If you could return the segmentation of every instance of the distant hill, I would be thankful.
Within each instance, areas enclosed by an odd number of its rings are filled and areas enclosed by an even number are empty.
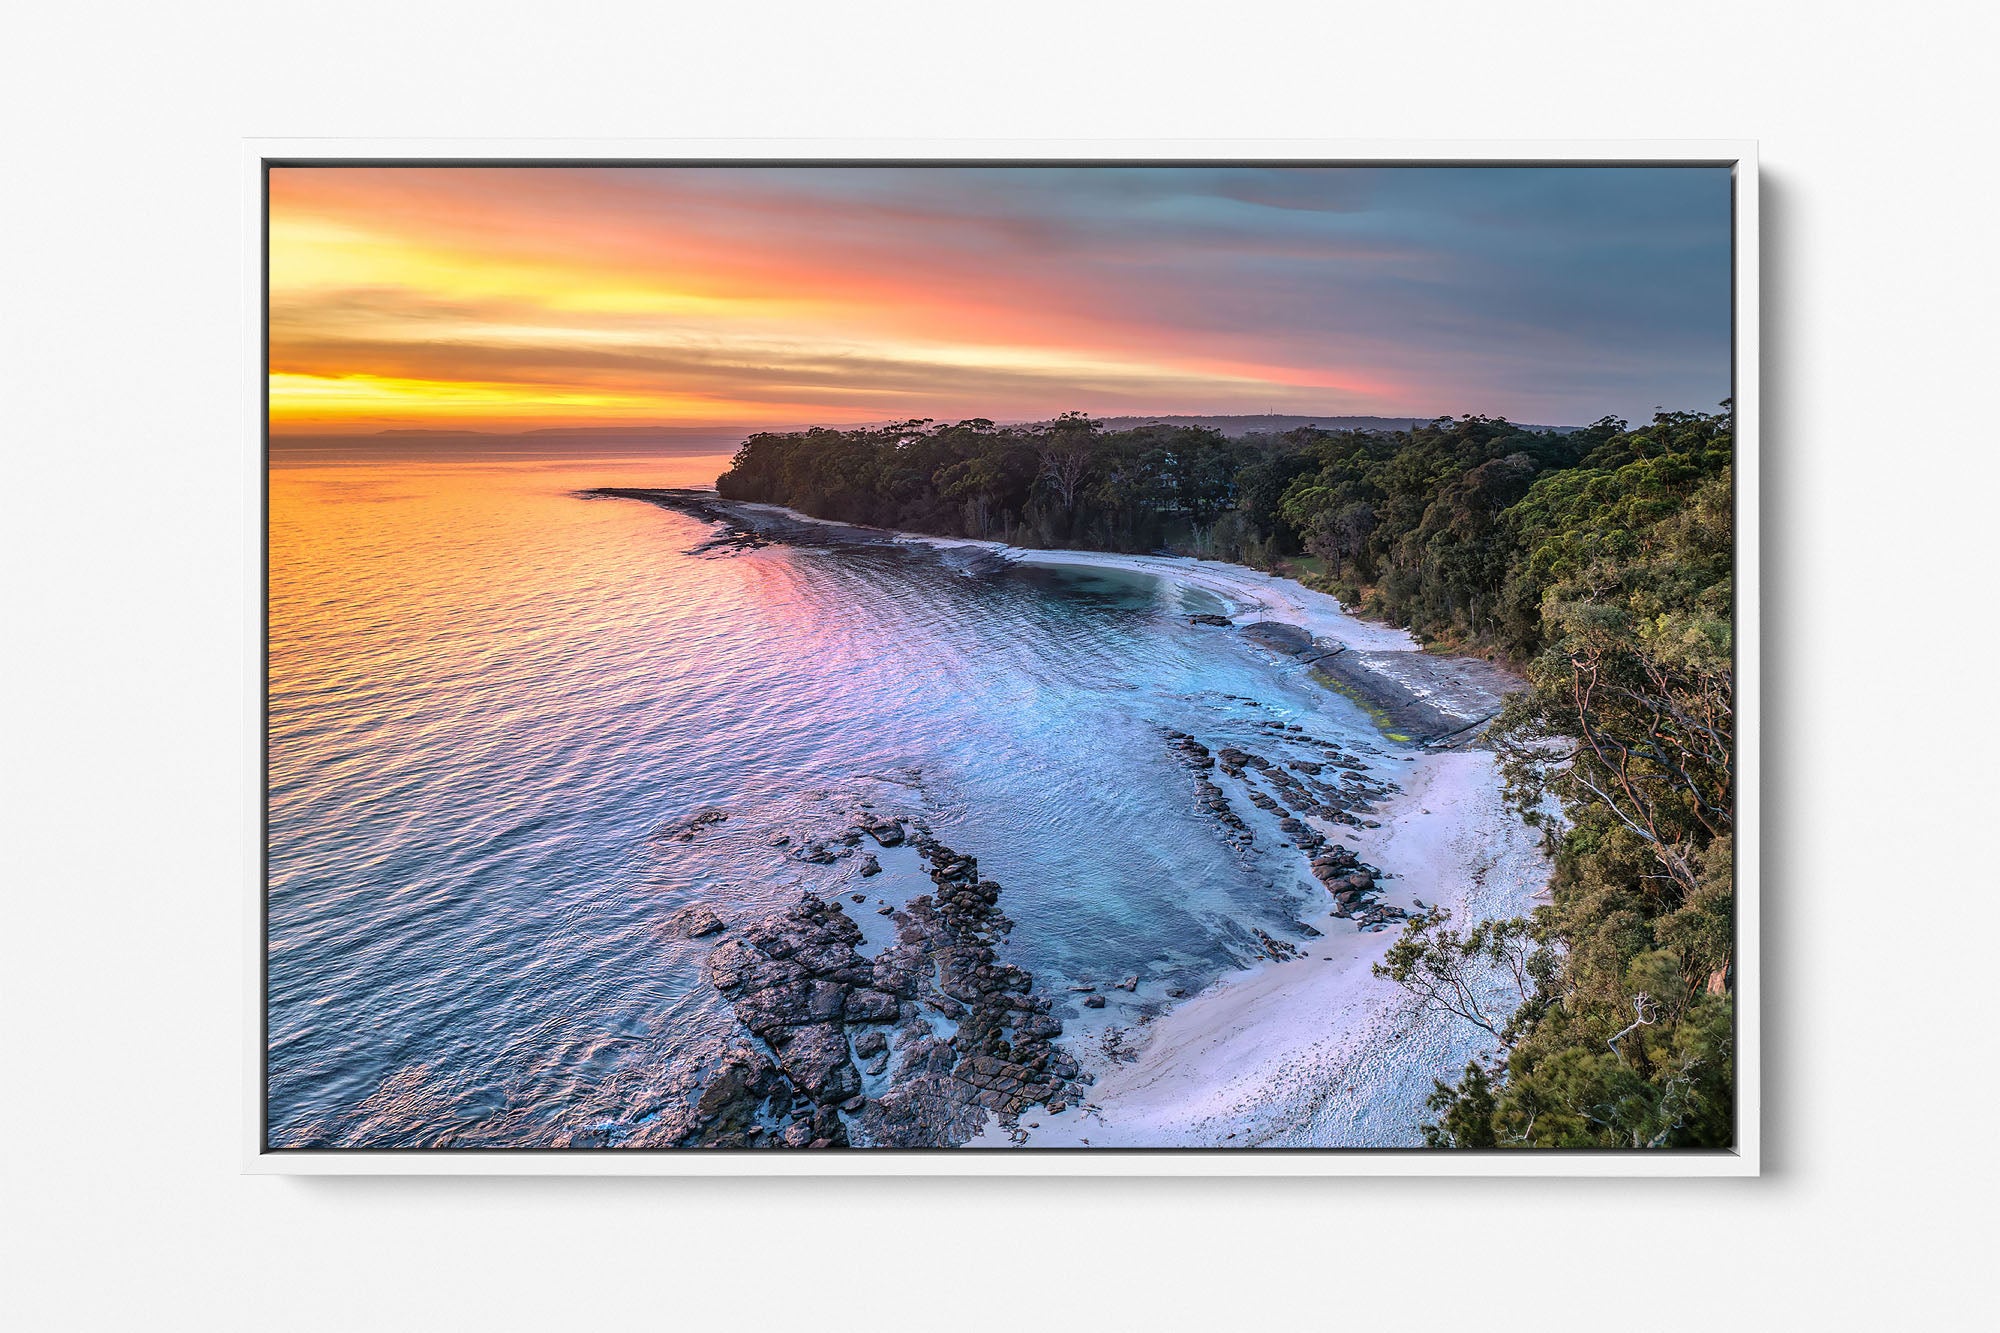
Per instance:
[[[1256,433],[1279,433],[1303,427],[1315,426],[1325,430],[1404,431],[1437,419],[1433,417],[1319,416],[1268,414],[1245,415],[1171,415],[1098,417],[1106,430],[1122,430],[1150,424],[1203,427],[1217,430],[1226,436],[1235,437]],[[1515,422],[1525,430],[1568,432],[1579,428],[1574,426],[1546,426]]]
[[[557,427],[505,432],[441,428],[392,428],[370,433],[273,433],[269,438],[273,456],[295,461],[314,461],[331,458],[462,457],[556,458],[586,453],[595,456],[731,455],[749,435],[761,431],[790,432],[810,427],[747,423],[697,426],[638,425],[601,427]],[[1094,418],[1107,430],[1122,430],[1149,424],[1204,427],[1234,438],[1255,433],[1278,433],[1312,425],[1328,430],[1403,431],[1437,418],[1366,416],[1314,416],[1273,414],[1217,415],[1159,414]],[[886,420],[835,427],[848,430],[896,424]],[[1574,426],[1517,425],[1529,430],[1572,431]]]

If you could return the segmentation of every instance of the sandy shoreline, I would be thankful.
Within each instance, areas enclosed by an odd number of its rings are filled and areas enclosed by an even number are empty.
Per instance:
[[[1476,1029],[1445,1014],[1420,1012],[1401,990],[1370,972],[1397,938],[1397,932],[1364,933],[1331,914],[1330,900],[1301,959],[1260,964],[1229,975],[1122,1036],[1121,1045],[1137,1058],[1108,1060],[1100,1045],[1077,1052],[1098,1079],[1084,1108],[1023,1118],[1027,1144],[1040,1147],[1419,1146],[1423,1102],[1435,1078],[1455,1076],[1471,1056],[1491,1049]],[[1473,749],[1424,754],[1401,775],[1402,790],[1378,808],[1379,829],[1340,831],[1361,858],[1397,876],[1384,882],[1384,900],[1415,911],[1415,902],[1449,907],[1461,921],[1526,914],[1546,891],[1548,867],[1536,834],[1503,805],[1494,753]],[[973,1146],[1002,1146],[1007,1139],[991,1131]]]
[[[1406,630],[1360,619],[1343,610],[1338,600],[1292,580],[1241,565],[1197,558],[1019,547],[995,541],[942,537],[896,530],[867,528],[820,519],[783,506],[741,501],[721,501],[728,508],[803,523],[850,529],[882,536],[898,544],[927,546],[939,549],[980,550],[1011,563],[1111,570],[1152,575],[1213,594],[1229,606],[1231,618],[1240,624],[1263,619],[1300,627],[1316,637],[1330,638],[1352,649],[1382,652],[1417,652],[1420,646]]]

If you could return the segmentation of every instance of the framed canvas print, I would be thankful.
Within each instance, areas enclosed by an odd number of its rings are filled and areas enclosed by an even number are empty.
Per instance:
[[[265,500],[263,847],[248,902],[247,1167],[270,1172],[1753,1174],[1757,1169],[1755,160],[1746,144],[317,143],[250,145],[251,445]]]

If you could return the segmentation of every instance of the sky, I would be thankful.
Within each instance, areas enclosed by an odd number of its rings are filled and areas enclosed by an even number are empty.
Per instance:
[[[1724,167],[907,167],[283,167],[270,170],[270,384],[273,433],[843,424],[911,418],[1033,420],[1060,414],[1496,415],[1546,425],[1715,407],[1729,392],[1730,183]]]

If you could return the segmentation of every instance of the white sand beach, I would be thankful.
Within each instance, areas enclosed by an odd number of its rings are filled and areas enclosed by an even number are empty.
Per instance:
[[[1484,1033],[1447,1014],[1421,1011],[1398,987],[1370,973],[1397,937],[1396,932],[1362,933],[1329,912],[1309,922],[1323,932],[1297,960],[1265,963],[1228,976],[1149,1022],[1119,1034],[1125,1058],[1107,1058],[1101,1039],[1077,1051],[1099,1078],[1086,1105],[1055,1115],[1039,1112],[1023,1121],[1028,1145],[1043,1147],[1417,1146],[1424,1101],[1436,1077],[1456,1077],[1469,1057],[1492,1049]],[[1340,831],[1362,858],[1397,876],[1385,883],[1385,899],[1415,911],[1415,902],[1448,907],[1461,922],[1526,914],[1545,894],[1549,869],[1538,839],[1502,802],[1495,754],[1477,749],[1423,754],[1402,776],[1403,790],[1378,810],[1380,829]],[[999,1146],[1009,1141],[995,1129],[974,1146]]]

